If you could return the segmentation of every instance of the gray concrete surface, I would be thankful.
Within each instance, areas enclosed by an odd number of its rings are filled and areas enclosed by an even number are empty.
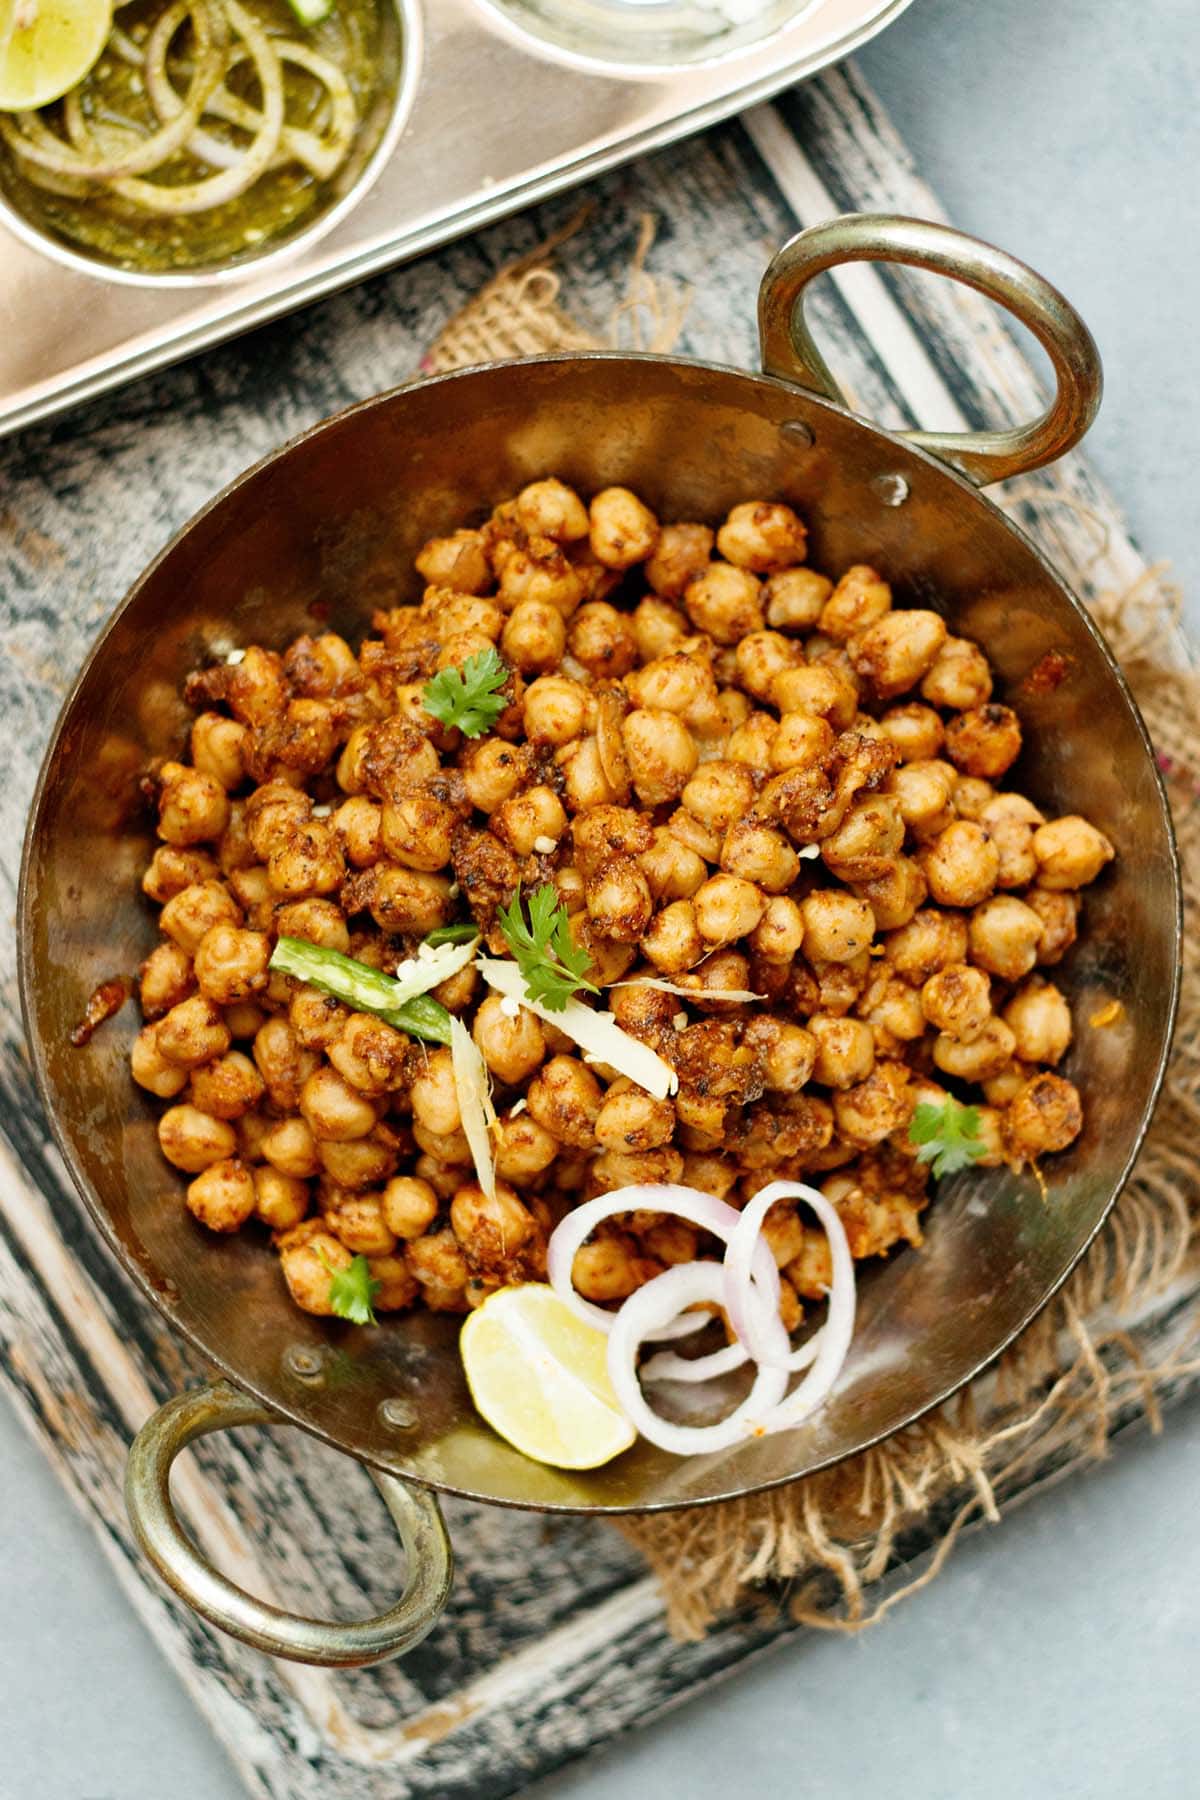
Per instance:
[[[1165,1438],[1127,1445],[1107,1467],[1041,1498],[1001,1528],[962,1545],[940,1580],[865,1639],[798,1642],[596,1762],[541,1785],[538,1800],[609,1800],[640,1793],[705,1800],[736,1794],[939,1800],[1184,1800],[1200,1791],[1200,1714],[1196,1707],[1200,1541],[1192,1524],[1200,1478],[1200,1408],[1171,1417]],[[958,222],[1024,255],[1062,284],[1094,326],[1109,370],[1108,399],[1091,447],[1147,550],[1174,562],[1200,631],[1200,552],[1195,539],[1196,402],[1200,394],[1200,29],[1194,0],[921,0],[862,60],[926,174]],[[93,1540],[5,1406],[0,1409],[0,1800],[231,1800],[239,1791],[231,1770],[127,1607]]]

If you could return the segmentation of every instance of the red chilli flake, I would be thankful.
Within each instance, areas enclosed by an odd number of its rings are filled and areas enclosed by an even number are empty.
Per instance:
[[[119,1011],[129,997],[132,984],[124,977],[114,977],[100,984],[88,1000],[83,1018],[69,1034],[71,1044],[77,1048],[86,1046],[99,1026]]]

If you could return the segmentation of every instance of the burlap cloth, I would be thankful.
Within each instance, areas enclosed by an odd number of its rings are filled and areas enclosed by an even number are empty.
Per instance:
[[[1117,1411],[1135,1397],[1153,1430],[1161,1427],[1158,1392],[1200,1367],[1184,1347],[1151,1367],[1124,1322],[1185,1275],[1200,1217],[1200,957],[1186,935],[1179,1025],[1165,1087],[1136,1168],[1101,1234],[1058,1296],[987,1373],[920,1422],[850,1461],[781,1489],[717,1506],[622,1520],[618,1528],[642,1551],[661,1583],[672,1629],[680,1638],[696,1638],[756,1589],[782,1598],[795,1621],[841,1632],[862,1629],[938,1575],[964,1526],[975,1518],[998,1522],[1002,1500],[1019,1490],[1033,1467],[1074,1467],[1103,1458]],[[645,221],[624,301],[602,333],[584,330],[564,311],[550,253],[584,221],[581,214],[541,249],[503,269],[444,330],[421,363],[429,373],[540,351],[621,347],[666,351],[677,339],[686,303],[654,281],[644,267],[654,228]],[[1153,738],[1175,821],[1189,918],[1200,897],[1200,679],[1188,666],[1178,622],[1178,599],[1157,568],[1125,594],[1103,596],[1093,607],[1132,687]],[[906,1533],[927,1541],[931,1517],[939,1543],[924,1569],[871,1604],[865,1590],[904,1557]]]

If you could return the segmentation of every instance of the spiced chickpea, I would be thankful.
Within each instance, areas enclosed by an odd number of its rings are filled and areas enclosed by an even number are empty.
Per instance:
[[[870,906],[852,894],[833,889],[812,892],[801,903],[804,928],[804,950],[809,962],[846,962],[852,960],[871,944],[876,924]]]
[[[586,886],[587,910],[595,928],[602,936],[624,944],[635,944],[648,927],[653,913],[653,901],[646,876],[636,861],[627,857],[613,857],[594,875],[588,878]]]
[[[382,1207],[384,1223],[396,1239],[410,1240],[418,1238],[428,1231],[436,1219],[440,1205],[438,1193],[427,1181],[415,1177],[397,1176],[388,1182],[382,1193]]]
[[[501,1118],[493,1135],[496,1174],[519,1188],[534,1181],[555,1162],[560,1150],[559,1142],[525,1110],[514,1117],[510,1114]]]
[[[156,849],[142,878],[142,889],[148,898],[161,905],[185,888],[218,879],[220,871],[213,857],[206,852],[195,848],[184,848],[163,844]]]
[[[281,1173],[299,1179],[309,1178],[317,1174],[322,1166],[315,1139],[307,1122],[300,1116],[290,1116],[280,1120],[269,1128],[259,1140],[259,1152],[265,1160]]]
[[[1007,706],[990,702],[958,714],[946,727],[945,754],[966,775],[993,781],[1007,772],[1020,753],[1022,740],[1020,724],[1016,714]]]
[[[803,652],[794,640],[775,630],[765,629],[748,634],[737,643],[735,654],[736,677],[741,688],[761,702],[769,702],[775,677],[785,670],[799,666],[803,660]]]
[[[817,1055],[817,1042],[812,1033],[796,1023],[768,1016],[756,1020],[755,1045],[761,1050],[763,1061],[763,1078],[768,1091],[787,1094],[798,1093],[813,1076]]]
[[[762,587],[762,603],[765,609],[767,624],[774,629],[799,633],[809,631],[816,627],[834,584],[827,578],[808,568],[796,567],[770,575]]]
[[[193,1216],[210,1230],[220,1233],[234,1233],[253,1215],[255,1208],[255,1186],[253,1176],[247,1165],[233,1155],[220,1161],[207,1165],[187,1187],[186,1203]]]
[[[902,763],[887,777],[886,790],[894,799],[906,829],[919,840],[935,836],[955,819],[951,801],[956,777],[952,765],[933,759]]]
[[[623,1300],[636,1291],[658,1268],[657,1263],[638,1254],[635,1240],[630,1237],[611,1235],[586,1244],[576,1253],[572,1267],[572,1284],[584,1298],[600,1303]]]
[[[448,536],[428,539],[414,560],[417,571],[427,582],[467,594],[483,594],[491,584],[492,572],[488,562],[483,534],[477,530],[459,529]]]
[[[220,881],[207,880],[184,888],[168,899],[160,914],[159,925],[164,934],[190,956],[194,955],[205,934],[219,924],[237,925],[241,923],[241,911],[229,892]]]
[[[642,600],[634,611],[631,621],[639,658],[643,664],[675,654],[689,638],[692,629],[691,622],[684,613],[664,599],[648,596]]]
[[[662,902],[691,897],[707,878],[708,870],[703,858],[694,850],[683,844],[664,827],[655,827],[651,845],[640,853],[639,860],[654,899]],[[685,805],[688,787],[684,791]]]
[[[745,765],[750,771],[760,771],[770,767],[773,744],[779,730],[779,721],[767,712],[754,711],[730,733],[726,747],[726,753],[729,760]]]
[[[854,565],[843,574],[823,607],[818,620],[819,631],[842,644],[871,626],[892,610],[892,593],[889,585],[874,568],[867,565]]]
[[[1054,984],[1039,977],[1031,977],[1024,982],[1003,1009],[1003,1018],[1015,1036],[1015,1056],[1027,1062],[1054,1065],[1061,1060],[1071,1042],[1072,1026],[1070,1010],[1065,997]]]
[[[497,738],[482,738],[466,749],[460,764],[466,795],[473,806],[486,813],[494,811],[521,788],[526,778],[526,763],[520,752],[504,740]]]
[[[855,1010],[875,1031],[877,1052],[920,1039],[924,1033],[927,1023],[921,995],[910,983],[889,974],[882,974],[872,979],[862,993]]]
[[[325,1141],[340,1142],[366,1136],[376,1123],[376,1110],[365,1097],[346,1082],[336,1069],[321,1067],[309,1076],[302,1086],[299,1103],[301,1112],[318,1143]]]
[[[245,726],[238,721],[217,713],[201,713],[193,723],[190,739],[191,758],[194,768],[202,774],[214,780],[227,792],[236,789],[246,778],[245,754],[249,735]]]
[[[331,1283],[333,1275],[349,1267],[353,1256],[333,1233],[316,1221],[305,1221],[286,1234],[279,1246],[281,1268],[293,1301],[303,1310],[318,1316],[331,1317],[334,1313],[331,1295]]]
[[[529,1112],[539,1124],[559,1141],[582,1149],[591,1148],[595,1143],[594,1124],[602,1103],[601,1088],[588,1068],[574,1056],[556,1055],[544,1064],[529,1086],[526,1097]]]
[[[910,922],[927,897],[927,884],[919,865],[910,858],[899,856],[892,860],[884,874],[855,885],[855,891],[871,906],[878,932],[894,932]]]
[[[993,892],[999,868],[999,853],[985,829],[971,821],[957,820],[945,828],[924,850],[920,858],[931,896],[940,905],[967,908],[981,904]]]
[[[602,1148],[619,1151],[642,1151],[658,1148],[669,1143],[674,1133],[675,1111],[671,1100],[656,1098],[627,1079],[619,1079],[608,1089],[594,1123],[595,1137]]]
[[[592,554],[605,567],[623,570],[651,556],[659,541],[659,525],[654,515],[635,494],[623,486],[604,489],[594,497],[589,508],[589,541]]]
[[[793,884],[800,870],[800,860],[794,848],[780,831],[751,819],[742,819],[733,825],[725,838],[720,858],[722,869],[755,884],[766,894],[781,894]]]
[[[513,1012],[511,1004],[495,994],[489,994],[482,1001],[476,1013],[472,1029],[473,1038],[488,1068],[499,1081],[509,1085],[518,1085],[529,1079],[542,1064],[546,1051],[545,1034],[539,1019],[527,1008],[519,1007]]]
[[[701,935],[710,944],[730,943],[751,933],[760,922],[766,910],[766,897],[756,884],[736,875],[721,873],[709,878],[697,892],[693,901],[696,922]]]
[[[852,663],[857,673],[867,681],[873,693],[880,699],[892,698],[914,687],[929,670],[943,646],[947,636],[945,622],[938,614],[922,609],[906,609],[888,613],[850,640],[849,649]]]
[[[868,1149],[883,1142],[907,1126],[915,1108],[911,1088],[911,1070],[901,1062],[879,1060],[866,1080],[834,1095],[832,1103],[837,1133],[841,1141],[858,1149]]]
[[[731,510],[717,535],[717,551],[727,562],[759,574],[773,573],[804,561],[807,538],[806,527],[792,509],[783,504],[759,501],[739,504]]]
[[[314,1140],[319,1163],[327,1178],[338,1187],[354,1191],[379,1188],[396,1172],[399,1156],[395,1137],[384,1125],[378,1125],[369,1135],[347,1140]],[[469,1152],[464,1139],[459,1157],[464,1164],[469,1160]]]
[[[804,936],[804,916],[800,905],[793,897],[783,895],[769,897],[760,922],[749,935],[748,942],[756,954],[771,962],[787,963],[800,951]]]
[[[191,957],[184,948],[175,942],[163,941],[151,952],[139,970],[139,996],[143,1015],[148,1019],[154,1018],[188,996],[195,986]]]
[[[384,801],[380,812],[379,831],[381,849],[388,858],[404,867],[429,872],[440,870],[450,862],[452,840],[456,819],[453,809],[430,794],[414,791]]]
[[[415,1119],[431,1133],[447,1137],[461,1128],[461,1113],[451,1051],[444,1049],[432,1050],[412,1080],[409,1097]]]
[[[945,733],[940,716],[932,707],[915,702],[887,709],[879,721],[879,726],[886,739],[894,747],[900,762],[925,761],[937,758],[943,746]]]
[[[431,1292],[441,1299],[441,1307],[434,1305],[433,1310],[456,1310],[469,1272],[462,1251],[452,1230],[448,1229],[430,1232],[408,1242],[405,1247],[405,1259],[412,1273],[421,1284],[427,1305],[431,1303]]]
[[[451,1227],[462,1249],[468,1266],[504,1274],[517,1273],[516,1256],[529,1241],[536,1230],[534,1219],[513,1188],[504,1180],[497,1180],[492,1193],[487,1193],[475,1182],[466,1183],[456,1191],[450,1206]]]
[[[955,782],[952,797],[953,808],[957,816],[978,823],[996,798],[996,791],[991,783],[979,777],[959,775]]]
[[[1052,891],[1036,885],[1027,890],[1023,897],[1026,904],[1036,913],[1042,924],[1042,936],[1037,947],[1037,963],[1048,966],[1057,964],[1076,941],[1081,900],[1078,892],[1071,890]]]
[[[268,1164],[253,1168],[254,1212],[258,1219],[274,1231],[290,1230],[307,1216],[311,1192],[306,1181],[283,1174]]]
[[[562,675],[541,675],[527,687],[523,699],[524,734],[531,743],[559,746],[571,742],[583,733],[589,718],[590,700],[587,690],[580,682]]]
[[[222,923],[211,926],[195,950],[194,971],[201,993],[221,1005],[248,998],[266,987],[271,946],[269,938],[263,933],[241,929],[231,924]]]
[[[1028,974],[1035,964],[1043,928],[1041,920],[1033,908],[1014,895],[997,895],[975,909],[971,916],[969,926],[970,960],[978,966],[1003,980],[1015,981]]]
[[[411,1063],[410,1045],[405,1036],[382,1020],[365,1014],[343,1012],[335,1022],[333,1034],[325,1047],[330,1063],[342,1079],[357,1092],[373,1099],[405,1087]]]
[[[943,1032],[935,1040],[933,1051],[934,1064],[944,1073],[964,1081],[980,1082],[997,1073],[1009,1063],[1015,1051],[1015,1035],[1004,1020],[992,1014],[968,1040]]]
[[[735,644],[748,634],[762,629],[765,623],[761,600],[761,584],[751,572],[725,562],[712,562],[705,571],[688,585],[684,595],[684,606],[695,627],[710,636],[719,644]]]
[[[146,1025],[138,1034],[131,1049],[131,1072],[135,1081],[149,1092],[162,1099],[175,1098],[188,1084],[189,1070],[164,1057],[158,1043],[158,1023]]]
[[[992,1014],[990,980],[985,971],[962,963],[949,965],[931,975],[921,988],[920,1003],[924,1018],[936,1029],[966,1042],[977,1036]]]
[[[158,1050],[167,1061],[187,1069],[194,1068],[222,1054],[229,1048],[231,1036],[218,1007],[206,995],[196,994],[176,1004],[156,1024],[156,1041]]]
[[[326,1225],[352,1253],[370,1257],[391,1255],[396,1249],[397,1239],[386,1223],[382,1194],[367,1192],[349,1193],[336,1190],[325,1195],[323,1215]]]
[[[229,814],[229,804],[225,789],[213,776],[175,762],[167,762],[159,770],[159,815],[158,832],[165,842],[177,847],[187,847],[216,840],[226,828]]]
[[[564,543],[575,542],[588,536],[590,523],[587,509],[576,492],[558,479],[550,478],[528,484],[517,496],[515,507],[517,518],[526,531]]]
[[[1002,1068],[982,1081],[980,1085],[989,1104],[1001,1110],[1009,1105],[1029,1077],[1031,1072],[1027,1066],[1015,1058]]]
[[[662,525],[658,540],[646,564],[646,577],[655,594],[669,601],[681,598],[689,583],[701,575],[708,566],[715,540],[713,530],[695,522]]]
[[[714,672],[704,654],[689,654],[685,645],[680,651],[656,658],[628,676],[623,685],[636,707],[675,714],[702,736],[721,735],[724,730],[724,716],[721,712]]]
[[[327,821],[316,819],[295,827],[285,842],[269,856],[267,863],[269,881],[275,892],[282,898],[298,898],[309,895],[325,895],[337,889],[345,875],[345,865],[337,835]]]
[[[1078,1092],[1072,1083],[1048,1071],[1034,1076],[1021,1087],[1005,1111],[1003,1125],[1006,1144],[1015,1159],[1035,1161],[1041,1155],[1066,1149],[1082,1131],[1083,1117]]]
[[[654,916],[641,942],[641,949],[660,974],[670,977],[679,974],[695,965],[704,954],[707,947],[698,926],[695,906],[691,900],[682,899],[666,905]]]
[[[644,804],[652,806],[680,797],[699,761],[697,746],[686,725],[676,714],[667,711],[639,708],[628,714],[622,724],[622,738],[635,791]]]
[[[265,1092],[265,1084],[251,1059],[241,1052],[229,1051],[192,1071],[190,1081],[190,1102],[207,1115],[227,1120],[235,1120],[257,1107]]]
[[[525,599],[515,605],[504,626],[500,642],[500,649],[506,661],[523,673],[542,673],[555,667],[561,660],[566,642],[566,627],[562,613],[558,607],[541,600]]]
[[[893,867],[904,842],[904,824],[894,799],[887,794],[869,793],[849,806],[837,829],[825,836],[821,844],[822,859],[830,872],[841,880],[852,882],[875,880],[887,874]]]
[[[968,923],[960,914],[943,912],[933,907],[921,909],[902,927],[889,933],[885,941],[887,959],[898,974],[921,985],[934,973],[950,965],[966,961],[968,948]]]
[[[492,830],[517,856],[528,857],[535,853],[551,854],[567,830],[568,821],[566,812],[558,796],[548,785],[537,785],[509,798],[492,815]]]
[[[948,636],[920,686],[922,697],[936,706],[962,711],[982,706],[990,699],[993,687],[991,671],[987,659],[977,644],[966,638]]]
[[[859,693],[852,673],[838,667],[820,664],[809,664],[779,673],[772,686],[772,702],[784,716],[793,713],[806,713],[828,723],[836,733],[851,725],[858,711]]]
[[[790,769],[814,767],[828,757],[834,743],[835,733],[828,719],[814,712],[804,711],[784,711],[770,745],[769,767],[776,772],[784,772]]]
[[[372,916],[386,932],[424,937],[447,921],[451,911],[450,882],[445,876],[391,865],[382,865],[368,873],[372,881],[368,903]]]
[[[631,620],[607,602],[598,601],[582,605],[571,620],[568,644],[571,656],[596,679],[618,678],[629,673],[637,661],[637,641]]]
[[[866,1080],[871,1073],[875,1062],[874,1036],[869,1025],[854,1018],[815,1013],[808,1019],[808,1030],[817,1044],[812,1077],[818,1084],[840,1090],[848,1089]]]
[[[1039,827],[1034,833],[1032,846],[1037,865],[1037,879],[1040,886],[1049,891],[1076,890],[1092,882],[1115,853],[1110,841],[1084,818],[1077,815],[1067,815]]]
[[[170,1107],[160,1118],[158,1124],[158,1140],[164,1156],[175,1167],[188,1173],[198,1173],[212,1165],[233,1157],[237,1148],[237,1137],[232,1125],[227,1121],[212,1117],[189,1103]]]

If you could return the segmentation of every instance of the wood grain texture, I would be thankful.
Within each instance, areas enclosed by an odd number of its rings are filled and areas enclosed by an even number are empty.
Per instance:
[[[250,1792],[283,1800],[501,1800],[548,1770],[654,1715],[777,1640],[788,1628],[777,1614],[757,1609],[693,1645],[671,1643],[655,1593],[633,1554],[608,1527],[450,1502],[446,1508],[459,1565],[451,1606],[431,1637],[402,1664],[341,1675],[279,1666],[207,1631],[147,1575],[131,1546],[119,1493],[126,1444],[151,1407],[203,1371],[123,1277],[95,1236],[47,1138],[22,1045],[11,940],[0,948],[0,1334],[4,1380],[24,1420],[88,1519],[136,1608],[240,1769]],[[534,246],[575,210],[575,197],[556,202],[18,438],[0,449],[0,707],[8,728],[9,770],[0,791],[0,880],[12,916],[23,820],[54,715],[90,639],[140,568],[203,501],[254,459],[329,412],[404,379],[453,312],[506,260]],[[603,333],[621,300],[642,214],[656,216],[655,278],[692,289],[682,351],[743,367],[755,365],[754,294],[768,254],[798,226],[850,207],[939,215],[874,98],[851,70],[841,70],[725,127],[594,183],[592,219],[557,258],[570,311]],[[365,1474],[291,1431],[208,1441],[179,1472],[179,1501],[199,1539],[232,1575],[299,1608],[348,1615],[386,1604],[402,1579],[393,1532]],[[856,406],[889,425],[1009,422],[1041,408],[1035,377],[987,305],[967,291],[861,267],[820,286],[811,313]],[[999,498],[1085,594],[1128,585],[1144,567],[1110,500],[1078,455]],[[1128,1323],[1135,1342],[1156,1363],[1185,1337],[1194,1315],[1194,1282],[1184,1283]],[[1035,1445],[1009,1500],[1067,1472],[1072,1457]],[[947,1518],[926,1519],[904,1548],[913,1557],[936,1543]],[[1142,1411],[1135,1396],[1114,1420],[1131,1425]]]

